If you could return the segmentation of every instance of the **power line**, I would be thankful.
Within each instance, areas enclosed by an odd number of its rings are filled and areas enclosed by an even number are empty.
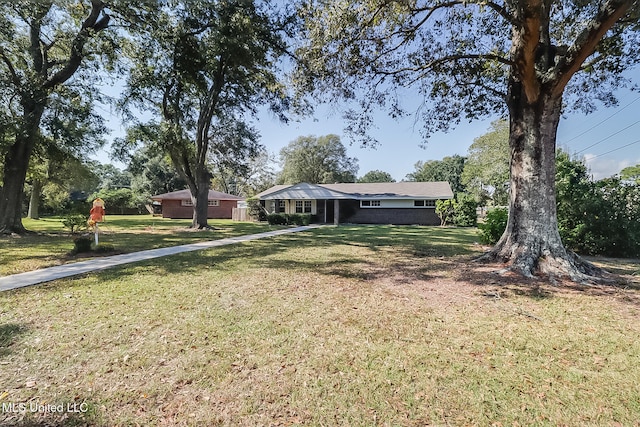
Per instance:
[[[605,141],[622,132],[639,123],[640,123],[640,119],[630,125],[610,135],[605,138],[598,141],[583,149],[576,152],[576,154],[578,154],[587,150]]]
[[[603,123],[607,121],[624,110],[625,109],[637,101],[640,100],[640,96],[623,107],[617,110],[612,114],[606,118],[579,134],[568,140],[563,142],[563,144],[566,144],[584,135]]]
[[[595,158],[600,157],[605,155],[619,150],[630,146],[635,144],[640,143],[640,139],[625,145],[606,152],[589,158],[589,160],[591,160]]]

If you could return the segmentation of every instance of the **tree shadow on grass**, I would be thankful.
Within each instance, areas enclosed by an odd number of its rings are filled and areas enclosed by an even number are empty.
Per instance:
[[[543,300],[553,298],[565,294],[578,294],[596,297],[609,297],[628,305],[640,308],[640,287],[622,276],[620,281],[609,284],[582,284],[573,282],[568,279],[557,279],[552,281],[535,277],[527,278],[512,272],[505,272],[503,265],[491,263],[470,262],[458,265],[459,280],[466,282],[479,288],[480,294],[487,297],[502,298],[511,295],[523,296],[536,300]]]
[[[12,347],[17,342],[17,337],[27,332],[28,328],[23,325],[15,323],[9,323],[5,324],[0,324],[0,358],[6,356],[11,353]]]
[[[105,424],[101,422],[91,412],[87,414],[81,413],[63,413],[62,415],[52,414],[30,414],[32,413],[10,415],[4,420],[0,419],[0,424],[4,427],[95,427],[104,426]],[[29,407],[27,403],[27,408]]]
[[[237,271],[249,267],[318,272],[325,275],[366,280],[384,276],[392,273],[399,277],[400,273],[408,273],[409,279],[427,280],[432,277],[425,265],[435,258],[440,260],[453,256],[469,255],[474,253],[475,234],[471,230],[434,227],[367,226],[349,225],[335,228],[331,227],[315,229],[302,233],[291,234],[169,256],[105,270],[100,273],[100,281],[116,280],[144,271],[156,271],[160,281],[164,275],[179,274],[193,275],[205,270]],[[382,266],[369,255],[386,251],[398,258]],[[321,259],[317,259],[317,255],[306,256],[305,251],[325,249]],[[65,281],[64,286],[74,286],[75,280]],[[83,286],[83,281],[77,281],[78,286]],[[421,261],[413,262],[417,257]]]

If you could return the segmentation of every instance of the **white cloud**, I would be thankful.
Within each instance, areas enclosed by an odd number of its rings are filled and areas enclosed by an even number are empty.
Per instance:
[[[595,180],[606,178],[617,174],[626,167],[640,164],[640,158],[630,159],[617,159],[603,156],[598,158],[595,154],[587,153],[584,157],[585,162],[591,174]]]

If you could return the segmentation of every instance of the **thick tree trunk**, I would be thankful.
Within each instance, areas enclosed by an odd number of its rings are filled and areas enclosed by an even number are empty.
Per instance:
[[[34,179],[32,183],[32,187],[29,204],[28,212],[27,216],[31,219],[39,219],[39,211],[40,197],[42,193],[43,183],[38,179]]]
[[[529,105],[518,90],[519,86],[513,85],[509,101],[510,113],[511,184],[510,189],[509,218],[506,230],[497,244],[483,259],[505,262],[511,270],[530,277],[536,274],[547,276],[568,276],[575,281],[583,282],[595,276],[602,276],[603,271],[582,260],[576,255],[567,251],[562,243],[557,226],[555,176],[556,133],[561,113],[561,99],[550,95],[541,94],[537,103]]]
[[[24,182],[25,182],[31,148],[24,142],[16,142],[10,149],[5,158],[3,184],[2,190],[0,193],[0,233],[16,233],[21,234],[27,232],[22,223],[22,207]]]
[[[3,186],[0,192],[0,233],[25,233],[26,231],[22,223],[22,205],[24,194],[24,186],[30,157],[39,136],[39,125],[45,106],[45,101],[29,100],[23,103],[24,112],[22,125],[17,133],[15,141],[6,154],[4,160],[4,169]]]
[[[210,228],[208,224],[208,196],[210,184],[208,171],[199,169],[196,173],[197,177],[197,189],[191,189],[193,204],[193,215],[192,228],[202,229],[206,229]]]

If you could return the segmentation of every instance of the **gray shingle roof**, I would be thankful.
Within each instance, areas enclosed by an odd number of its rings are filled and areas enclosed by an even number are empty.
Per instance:
[[[302,183],[294,185],[277,185],[255,196],[263,200],[276,199],[396,199],[449,199],[454,197],[448,182],[396,182],[394,183],[349,183],[327,184],[312,184]]]
[[[155,195],[150,198],[153,200],[187,200],[191,198],[191,194],[189,190],[185,189],[172,192]],[[226,193],[221,192],[209,189],[208,200],[244,200],[244,198]]]

